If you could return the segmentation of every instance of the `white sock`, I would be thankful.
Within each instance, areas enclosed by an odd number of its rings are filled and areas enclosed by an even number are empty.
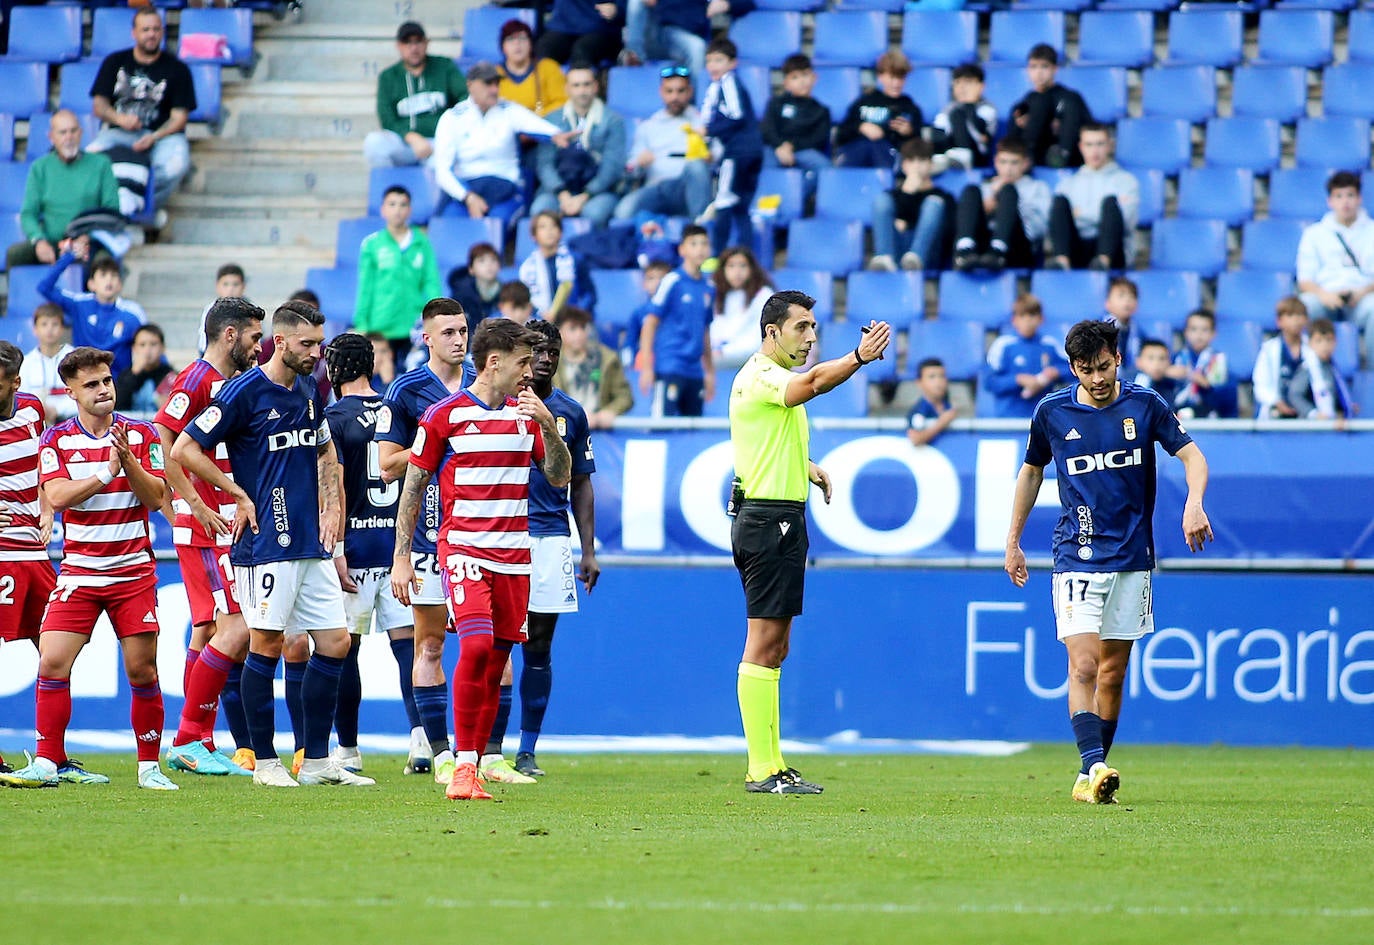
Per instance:
[[[49,775],[56,774],[57,766],[55,762],[43,757],[34,757],[32,763],[45,773]]]
[[[158,762],[154,760],[152,761],[138,761],[138,775],[140,778],[147,772],[157,770],[159,766]]]
[[[477,751],[460,751],[456,753],[457,764],[476,764],[479,760]]]
[[[499,764],[504,761],[504,756],[498,752],[491,754],[482,754],[479,761],[479,766],[485,766],[489,764]]]
[[[451,762],[455,761],[453,752],[450,750],[445,750],[434,756],[433,760],[435,767],[437,767],[445,763]]]

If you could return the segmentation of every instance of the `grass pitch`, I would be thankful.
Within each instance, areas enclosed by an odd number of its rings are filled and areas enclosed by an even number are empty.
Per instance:
[[[827,785],[820,797],[747,796],[741,788],[742,758],[711,755],[540,756],[550,776],[532,787],[493,786],[498,803],[449,803],[431,779],[400,775],[402,759],[371,755],[365,760],[378,788],[268,791],[239,779],[177,777],[183,790],[170,794],[136,790],[132,756],[90,756],[91,768],[111,775],[112,785],[0,792],[0,827],[8,853],[0,894],[5,940],[21,933],[59,942],[382,942],[491,940],[516,943],[651,942],[997,943],[1367,943],[1374,939],[1374,753],[1346,751],[1142,748],[1126,744],[1112,755],[1124,775],[1120,806],[1090,807],[1069,801],[1075,759],[1072,746],[1046,746],[1006,759],[916,756],[795,757],[804,774]]]

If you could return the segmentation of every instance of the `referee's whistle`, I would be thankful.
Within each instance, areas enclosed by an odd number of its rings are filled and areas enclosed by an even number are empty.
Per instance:
[[[870,326],[865,325],[860,327],[861,333],[867,334],[871,331]],[[884,359],[884,354],[880,353],[877,359]]]

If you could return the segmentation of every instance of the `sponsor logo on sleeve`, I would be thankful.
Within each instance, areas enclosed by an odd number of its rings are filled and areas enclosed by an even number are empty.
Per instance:
[[[195,421],[195,425],[205,433],[212,433],[222,418],[222,413],[219,407],[213,405],[208,407],[199,415]]]
[[[50,447],[45,447],[41,452],[40,459],[41,471],[45,474],[51,474],[56,472],[59,467],[59,461],[56,451]]]
[[[152,442],[149,446],[149,452],[151,467],[154,470],[164,470],[164,464],[163,450],[161,442]]]
[[[179,420],[184,418],[186,413],[190,406],[190,397],[183,391],[177,391],[166,404],[165,411],[168,416]]]

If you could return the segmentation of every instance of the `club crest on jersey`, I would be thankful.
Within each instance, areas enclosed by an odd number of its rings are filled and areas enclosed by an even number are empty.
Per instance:
[[[528,423],[525,417],[517,417],[516,422],[518,434],[521,436],[527,435],[528,431]]]
[[[183,419],[190,405],[190,398],[184,391],[179,391],[171,397],[164,409],[167,415],[178,420]]]
[[[566,418],[562,416],[556,416],[556,426],[557,432],[560,438],[566,437],[567,427]]]
[[[1137,438],[1136,425],[1134,418],[1128,417],[1123,419],[1123,434],[1126,440],[1133,441]]]
[[[222,413],[219,407],[212,405],[204,410],[195,420],[196,426],[204,432],[211,433],[218,424],[222,417]]]

